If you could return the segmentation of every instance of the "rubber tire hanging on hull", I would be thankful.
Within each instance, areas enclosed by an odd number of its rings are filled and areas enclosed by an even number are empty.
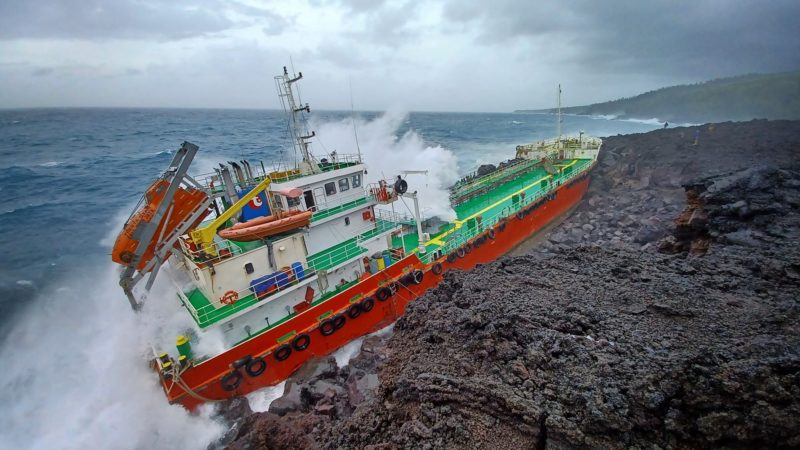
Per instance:
[[[375,304],[374,298],[370,297],[366,297],[358,304],[363,313],[367,313],[373,309]]]
[[[294,350],[298,351],[302,351],[306,349],[310,344],[311,339],[309,335],[305,333],[301,333],[294,338],[291,345]]]
[[[240,385],[243,379],[243,377],[241,373],[237,371],[233,371],[224,376],[221,380],[221,385],[224,391],[229,392],[236,390]]]
[[[283,344],[276,349],[273,355],[277,361],[283,361],[289,358],[292,352],[292,347],[287,344]]]
[[[437,262],[437,263],[434,264],[431,270],[435,275],[440,275],[443,271],[443,269],[442,264]]]
[[[260,357],[256,357],[247,364],[245,368],[246,373],[251,377],[256,377],[262,374],[267,368],[267,364],[264,358]]]
[[[391,295],[391,291],[388,287],[384,286],[380,288],[379,288],[376,293],[376,298],[380,301],[386,301]]]
[[[333,334],[337,329],[334,324],[332,319],[327,319],[322,321],[319,327],[320,333],[324,336],[329,336]]]
[[[354,319],[360,316],[361,312],[362,312],[360,306],[356,303],[354,303],[349,306],[347,310],[347,315],[350,319]]]
[[[340,329],[344,326],[346,322],[346,318],[342,315],[337,315],[332,318],[334,326],[336,330]]]

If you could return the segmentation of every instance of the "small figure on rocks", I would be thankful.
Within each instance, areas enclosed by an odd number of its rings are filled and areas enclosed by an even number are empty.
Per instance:
[[[664,127],[664,129],[668,128],[669,124],[668,121],[665,121],[663,129]]]

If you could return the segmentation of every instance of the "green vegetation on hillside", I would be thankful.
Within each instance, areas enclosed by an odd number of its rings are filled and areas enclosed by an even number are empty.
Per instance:
[[[732,120],[739,121],[757,118],[776,119],[800,119],[800,71],[794,72],[771,74],[754,74],[714,80],[692,85],[682,85],[663,88],[633,97],[584,106],[562,108],[562,112],[583,115],[612,115],[625,118],[657,119],[670,121],[700,123]],[[526,110],[517,112],[556,112],[553,109],[532,111]]]

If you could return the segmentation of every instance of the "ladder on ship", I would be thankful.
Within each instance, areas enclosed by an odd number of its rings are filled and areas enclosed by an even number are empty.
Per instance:
[[[180,237],[188,231],[192,226],[211,205],[212,201],[212,195],[207,195],[204,201],[198,204],[196,208],[181,221],[170,232],[165,234],[170,217],[175,207],[173,200],[176,193],[183,185],[195,189],[206,191],[198,182],[188,175],[188,168],[200,147],[188,142],[184,142],[176,153],[167,169],[161,178],[169,182],[169,186],[152,217],[148,220],[141,220],[133,234],[137,236],[138,244],[132,256],[120,276],[120,284],[134,310],[138,310],[141,306],[135,297],[133,287],[146,277],[145,291],[149,291],[153,284],[160,268],[167,259],[168,255]],[[136,271],[141,259],[153,241],[155,240],[154,255],[141,270]],[[157,237],[156,235],[163,218],[164,226]]]

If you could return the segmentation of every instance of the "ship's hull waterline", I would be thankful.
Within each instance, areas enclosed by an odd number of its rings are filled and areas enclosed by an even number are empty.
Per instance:
[[[494,261],[534,235],[578,204],[588,188],[590,167],[581,174],[555,190],[553,195],[536,207],[530,206],[487,229],[458,251],[425,265],[414,253],[406,257],[319,304],[311,307],[284,323],[276,326],[232,348],[224,353],[183,370],[178,380],[161,376],[161,381],[169,401],[193,409],[204,402],[240,396],[282,382],[309,359],[325,356],[357,338],[379,330],[392,323],[403,314],[409,303],[437,285],[448,270],[469,270],[480,264]],[[276,359],[276,350],[284,346],[282,357],[286,356],[285,348],[290,347],[293,339],[305,333],[309,338],[303,350],[293,349],[284,360]],[[362,312],[355,318],[348,317],[346,309],[370,296],[374,301],[374,306],[369,312]],[[323,334],[322,321],[336,315],[346,318],[345,323],[328,335]],[[397,283],[397,292],[382,301],[376,298],[376,291],[402,278],[407,281]],[[263,357],[266,368],[254,363],[248,372],[246,365],[234,370],[234,362]],[[409,282],[408,274],[413,271],[421,271],[423,275],[418,282]],[[227,375],[228,391],[223,387]],[[237,381],[232,389],[231,379]]]

